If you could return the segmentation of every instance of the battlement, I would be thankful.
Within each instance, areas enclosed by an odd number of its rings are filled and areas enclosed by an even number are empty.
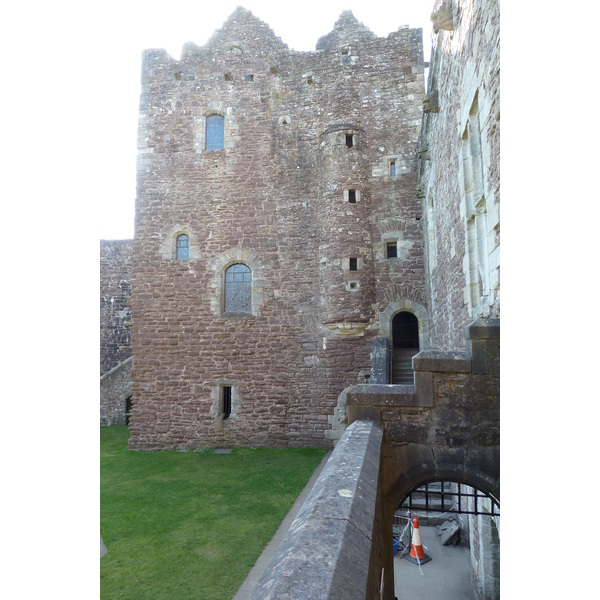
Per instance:
[[[419,48],[410,54],[417,58],[417,63],[423,64],[422,43],[422,30],[418,28],[413,29],[403,26],[386,37],[378,37],[367,27],[355,18],[352,11],[343,11],[331,32],[321,37],[317,42],[315,52],[297,51],[289,47],[269,26],[243,7],[238,7],[204,45],[200,46],[190,40],[183,45],[180,60],[174,59],[163,49],[150,49],[143,52],[144,80],[148,77],[148,68],[164,66],[189,65],[194,63],[207,67],[214,61],[227,60],[242,62],[273,59],[298,61],[303,58],[308,61],[316,54],[327,52],[354,52],[349,59],[355,62],[357,50],[374,45],[388,45],[397,43],[414,44]],[[280,67],[275,64],[266,66],[266,70],[280,75]]]

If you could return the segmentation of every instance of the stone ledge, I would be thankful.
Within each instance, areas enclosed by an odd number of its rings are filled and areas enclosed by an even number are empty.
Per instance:
[[[323,599],[365,597],[368,589],[370,559],[379,476],[380,456],[383,433],[380,427],[369,421],[357,421],[348,427],[323,470],[252,594],[251,600],[280,600],[302,598]]]
[[[413,367],[414,371],[442,372],[461,373],[470,373],[472,369],[471,361],[471,357],[468,353],[462,352],[446,352],[429,350],[431,351],[423,351],[413,357]]]
[[[465,338],[470,339],[493,339],[500,338],[500,319],[481,319],[473,322],[465,327]]]
[[[129,364],[133,362],[133,357],[131,356],[126,359],[110,370],[104,374],[99,377],[101,382],[106,379],[110,379],[112,375],[122,369],[125,369]]]
[[[366,406],[415,406],[415,390],[413,385],[385,384],[359,384],[347,389],[347,404]]]

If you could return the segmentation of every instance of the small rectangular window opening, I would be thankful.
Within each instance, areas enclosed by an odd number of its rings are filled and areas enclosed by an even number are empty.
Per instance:
[[[397,258],[397,246],[396,242],[388,242],[386,245],[387,258]]]
[[[351,189],[349,190],[348,191],[348,202],[352,204],[355,204],[356,202],[356,190]]]
[[[229,418],[231,414],[231,399],[232,387],[224,385],[222,388],[222,397],[223,417],[223,421]]]
[[[393,178],[396,176],[396,165],[395,160],[391,160],[389,164],[390,173],[390,177]]]
[[[345,138],[346,140],[346,145],[348,148],[352,148],[353,146],[353,135],[351,134],[346,134]]]
[[[342,64],[346,65],[349,64],[349,54],[347,50],[342,50],[341,55],[342,60]]]
[[[349,258],[349,270],[352,271],[356,271],[357,269],[357,258]]]

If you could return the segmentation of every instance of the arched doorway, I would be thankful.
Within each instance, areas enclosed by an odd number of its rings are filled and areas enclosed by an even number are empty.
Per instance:
[[[413,384],[414,380],[414,376],[412,366],[412,359],[419,351],[419,327],[417,318],[412,312],[403,311],[396,314],[392,321],[392,384]]]
[[[430,480],[413,488],[404,498],[394,515],[393,531],[394,539],[394,578],[395,596],[400,600],[409,600],[426,592],[434,595],[444,588],[447,598],[498,600],[500,596],[500,503],[489,494],[469,485],[455,481]],[[419,533],[417,537],[422,543],[425,556],[421,562],[410,558],[411,546],[415,539],[414,517],[418,519]]]

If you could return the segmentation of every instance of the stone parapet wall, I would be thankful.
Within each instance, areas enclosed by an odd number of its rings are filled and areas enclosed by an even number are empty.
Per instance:
[[[386,547],[382,538],[384,529],[382,525],[380,459],[382,444],[382,430],[378,425],[367,421],[358,421],[349,427],[340,440],[252,594],[251,600],[280,600],[286,598],[313,598],[332,600],[342,598],[377,598],[379,592]]]
[[[131,373],[133,358],[131,357],[107,373],[100,378],[100,423],[102,426],[125,425],[127,422],[127,399],[131,397],[132,382],[131,381]]]
[[[468,471],[475,477],[499,476],[500,416],[499,375],[500,324],[498,320],[478,320],[466,328],[467,344],[473,353],[455,352],[423,351],[413,358],[415,385],[359,385],[345,390],[346,412],[348,423],[366,419],[380,423],[384,430],[386,443],[402,454],[416,452],[419,456],[417,472],[426,462],[435,465],[435,469],[443,469],[446,477],[462,482]],[[490,490],[485,482],[478,481],[482,489],[494,495],[499,494],[499,489]],[[405,467],[405,475],[411,470]]]

